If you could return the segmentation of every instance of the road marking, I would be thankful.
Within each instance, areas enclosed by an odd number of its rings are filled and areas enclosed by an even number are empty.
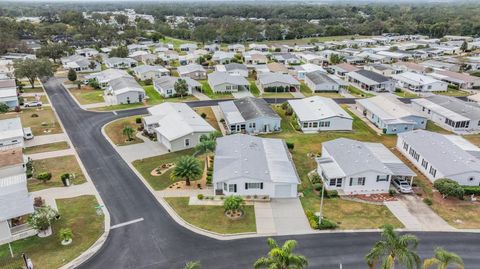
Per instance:
[[[111,112],[115,115],[118,115],[116,111]]]
[[[136,219],[129,221],[114,225],[110,227],[111,230],[125,226],[139,222],[143,221],[145,219],[141,218],[137,218],[139,219]]]

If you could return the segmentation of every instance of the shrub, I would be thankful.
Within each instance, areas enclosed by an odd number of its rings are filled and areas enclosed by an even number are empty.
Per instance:
[[[202,111],[201,116],[204,120],[207,116],[207,114],[203,112]]]
[[[323,218],[319,224],[319,229],[321,230],[334,229],[338,226],[335,223],[325,218]]]
[[[153,83],[152,79],[146,79],[144,82],[145,85],[152,85]]]
[[[45,182],[51,179],[52,175],[50,172],[43,172],[39,173],[36,177],[38,180],[41,180]]]
[[[212,176],[213,174],[212,170],[208,170],[207,172],[207,176]]]
[[[37,230],[43,231],[47,229],[50,226],[51,222],[55,220],[58,215],[58,212],[50,207],[49,206],[45,206],[38,209],[28,218],[28,224],[33,228]]]
[[[19,105],[24,105],[24,98],[21,96],[19,97],[18,98]]]
[[[199,200],[203,200],[204,199],[204,195],[202,194],[198,194],[197,197]]]
[[[8,112],[9,108],[9,107],[6,103],[0,102],[0,113],[4,113]]]
[[[281,104],[281,108],[284,110],[286,110],[289,106],[288,102],[285,102]]]
[[[480,195],[480,186],[463,186],[463,188],[466,196],[467,195],[472,195],[472,194],[476,195]]]
[[[27,162],[26,165],[26,174],[27,178],[31,178],[33,175],[33,165],[31,160]]]
[[[226,121],[222,118],[221,120],[220,118],[220,122],[223,123]]]
[[[286,142],[286,143],[288,149],[293,150],[294,148],[294,143],[292,142]]]
[[[313,173],[311,176],[311,182],[315,184],[316,183],[321,183],[321,179],[319,175],[317,174],[319,173]]]
[[[315,183],[313,186],[316,191],[321,191],[323,186],[322,183]]]
[[[70,177],[70,174],[69,173],[65,173],[61,175],[61,180],[65,187],[66,185],[67,187],[67,181]]]
[[[326,193],[326,197],[329,198],[334,198],[338,197],[338,191],[334,190],[330,190],[332,191],[327,191]]]
[[[311,228],[317,230],[315,229],[319,229],[319,227],[318,222],[313,219],[310,219],[308,220],[311,227]]]
[[[440,192],[444,198],[451,196],[456,197],[462,200],[465,193],[464,189],[455,181],[451,179],[443,178],[435,181],[433,185]]]
[[[312,229],[319,229],[319,224],[318,226],[319,218],[319,217],[315,215],[312,211],[306,209],[305,214],[310,225]]]
[[[135,121],[137,124],[141,124],[142,122],[142,118],[141,117],[137,117],[136,116]]]
[[[59,232],[59,239],[62,241],[68,241],[72,239],[73,235],[73,233],[71,229],[69,228],[61,228]]]
[[[429,206],[431,206],[433,203],[432,199],[428,198],[424,198],[423,201],[423,202]]]
[[[232,211],[237,210],[241,208],[244,202],[243,198],[239,196],[235,196],[233,195],[225,198],[223,206],[224,206],[225,211]]]
[[[36,118],[40,116],[39,115],[35,113],[34,112],[31,116],[32,118]]]
[[[294,115],[293,114],[293,110],[289,105],[285,111],[285,115],[288,116]]]
[[[393,189],[389,189],[389,194],[390,196],[394,196],[396,193],[397,192]]]
[[[35,197],[34,200],[34,207],[40,207],[44,206],[44,199],[43,201],[42,197]]]

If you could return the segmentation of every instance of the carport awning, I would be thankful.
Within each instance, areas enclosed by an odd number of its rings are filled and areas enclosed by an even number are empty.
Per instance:
[[[386,165],[388,169],[392,171],[393,175],[400,176],[416,176],[416,175],[408,166],[403,163],[387,163],[389,164],[384,164]]]

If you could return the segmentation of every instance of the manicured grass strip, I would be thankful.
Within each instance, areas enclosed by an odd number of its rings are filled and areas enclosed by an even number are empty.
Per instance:
[[[432,92],[439,95],[451,96],[458,97],[467,96],[471,94],[465,91],[449,88],[448,87],[447,91],[437,92]]]
[[[49,104],[49,102],[47,96],[43,95],[41,97],[40,95],[40,100],[42,103],[43,104]],[[24,99],[25,104],[27,102],[36,101],[36,98],[34,97],[23,97]]]
[[[394,94],[400,97],[405,98],[413,98],[418,97],[418,94],[412,93],[408,91],[407,91],[397,88],[394,92]]]
[[[0,114],[0,119],[4,119],[11,118],[20,117],[23,127],[31,127],[34,136],[52,134],[62,133],[62,130],[56,117],[54,113],[50,107],[43,107],[41,108],[31,108],[23,109],[21,112],[17,113],[14,112],[5,114]]]
[[[31,154],[47,152],[54,151],[62,150],[70,148],[67,142],[63,141],[64,142],[58,142],[54,143],[46,144],[35,146],[25,148],[24,153],[27,154]]]
[[[136,123],[136,118],[140,117],[142,116],[132,116],[116,120],[111,122],[106,125],[104,130],[107,135],[112,141],[112,142],[118,146],[131,145],[129,144],[143,143],[143,140],[136,137],[137,129],[140,125]],[[126,127],[130,127],[135,131],[132,135],[133,140],[127,142],[127,137],[123,135],[123,129]]]
[[[38,173],[47,172],[52,173],[52,178],[45,183],[42,181],[34,179],[28,179],[28,188],[30,192],[44,189],[54,187],[62,187],[63,184],[60,178],[62,174],[66,173],[75,174],[75,179],[71,180],[71,183],[77,185],[86,182],[86,180],[76,159],[74,155],[64,156],[45,159],[37,160],[33,160],[33,177],[35,178]]]
[[[104,102],[103,94],[103,90],[95,90],[90,87],[85,87],[85,86],[80,89],[76,88],[73,88],[69,89],[69,90],[79,103],[83,105],[87,104],[100,103]]]
[[[72,260],[90,247],[101,235],[104,229],[104,216],[98,216],[95,211],[95,207],[98,203],[95,196],[81,196],[74,198],[56,200],[61,219],[53,223],[53,234],[46,238],[40,238],[35,236],[16,241],[11,244],[15,257],[11,259],[7,244],[0,246],[0,268],[23,268],[23,261],[21,254],[26,253],[33,263],[36,269],[45,269],[58,268]],[[73,235],[73,242],[67,246],[62,246],[58,237],[58,232],[63,228],[68,228],[72,229]]]
[[[368,98],[369,97],[373,97],[374,95],[361,90],[357,88],[350,85],[350,86],[347,87],[348,92],[354,96],[357,97],[364,97]]]
[[[250,84],[250,91],[253,95],[257,97],[258,96],[260,95],[260,92],[254,80],[250,80],[249,78]]]
[[[188,206],[189,197],[184,197],[180,198],[164,198],[177,213],[182,218],[189,223],[200,228],[214,232],[224,234],[230,234],[252,232],[256,232],[256,228],[254,208],[253,206],[244,206],[245,217],[239,220],[231,220],[225,216],[223,206]]]
[[[324,199],[324,217],[337,223],[339,229],[371,229],[378,228],[385,224],[390,224],[397,228],[402,228],[403,224],[392,214],[386,206],[382,205],[376,205],[358,202],[344,200],[339,198],[333,198],[329,199]],[[318,212],[320,207],[320,197],[311,192],[310,194],[300,198],[303,206],[304,210],[309,210],[313,212]]]
[[[168,170],[164,174],[157,176],[152,176],[151,173],[154,169],[164,164],[169,163],[174,163],[179,160],[181,156],[187,155],[191,155],[196,151],[193,149],[189,149],[187,150],[179,151],[157,156],[139,160],[135,160],[132,164],[142,175],[147,181],[153,189],[157,190],[161,190],[165,189],[169,186],[175,182],[180,180],[172,180],[170,176],[172,169]],[[202,155],[197,157],[203,170],[205,157]]]
[[[451,134],[451,132],[441,127],[432,121],[430,120],[427,121],[426,130],[433,132],[435,132],[447,134]],[[475,137],[475,135],[470,136],[473,137]]]
[[[217,120],[213,112],[211,107],[198,107],[193,109],[198,113],[196,114],[202,115],[203,113],[207,116],[204,119],[213,127],[217,130],[221,131]]]
[[[230,93],[217,93],[213,92],[213,91],[208,83],[208,81],[206,80],[202,80],[198,81],[202,84],[202,89],[204,94],[213,99],[233,99],[233,95]]]

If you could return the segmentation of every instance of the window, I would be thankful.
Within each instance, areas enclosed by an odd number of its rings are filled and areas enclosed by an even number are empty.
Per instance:
[[[429,171],[429,172],[434,178],[436,175],[436,169],[434,169],[431,165]]]
[[[388,181],[389,177],[388,175],[379,175],[378,174],[377,179],[376,181],[379,182],[384,181]]]
[[[303,123],[303,128],[308,128],[308,123],[306,122]]]
[[[319,121],[319,126],[322,127],[329,127],[330,126],[330,122],[328,121],[321,121],[320,123]]]
[[[251,122],[253,123],[249,123],[249,128],[256,128],[256,126],[255,122]]]
[[[225,182],[223,185],[223,190],[226,191],[227,191],[227,185]]]
[[[469,181],[473,181],[474,179],[474,177],[469,177]]]
[[[263,189],[263,183],[245,183],[245,189]]]
[[[428,162],[424,159],[422,159],[422,163],[421,164],[423,168],[424,166],[424,169],[427,169],[428,165]]]
[[[229,184],[228,187],[228,191],[231,192],[237,192],[237,188],[236,184]]]
[[[361,186],[365,185],[365,177],[360,177],[356,178],[350,178],[350,186]]]
[[[335,186],[336,184],[336,180],[337,179],[334,178],[330,179],[329,185],[331,186]]]
[[[229,85],[227,85],[226,88],[227,91],[231,90],[231,86]]]
[[[185,141],[185,145],[186,147],[190,146],[190,139],[185,139],[184,143]]]
[[[172,94],[172,90],[170,89],[169,89],[165,92],[169,95]]]
[[[407,151],[409,147],[409,146],[404,140],[403,145],[403,149]]]
[[[313,126],[313,128],[317,128],[318,126],[318,122],[313,122],[312,128]]]

